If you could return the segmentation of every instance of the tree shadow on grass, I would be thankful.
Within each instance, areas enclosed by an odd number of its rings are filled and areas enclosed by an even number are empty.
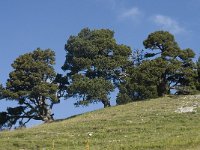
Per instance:
[[[52,123],[55,122],[59,122],[63,121],[74,118],[83,114],[76,114],[78,115],[73,115],[69,117],[61,119],[57,119],[52,122]]]

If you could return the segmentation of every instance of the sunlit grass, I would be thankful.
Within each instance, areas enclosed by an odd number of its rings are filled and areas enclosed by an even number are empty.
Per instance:
[[[176,150],[182,150],[187,149],[191,150],[200,149],[200,108],[197,108],[197,112],[187,113],[178,113],[174,112],[179,108],[185,106],[200,105],[200,98],[197,96],[189,96],[183,97],[167,97],[151,100],[131,103],[126,105],[117,106],[96,111],[77,116],[63,121],[58,121],[53,123],[40,125],[32,128],[0,133],[0,149],[5,150],[17,150],[21,149],[30,150],[35,149],[76,150],[130,150],[138,149],[155,150],[159,149]]]

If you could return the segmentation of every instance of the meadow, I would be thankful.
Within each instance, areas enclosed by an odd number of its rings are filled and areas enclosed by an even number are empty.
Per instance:
[[[171,96],[143,101],[134,102],[125,105],[121,105],[90,112],[76,116],[61,120],[58,120],[52,123],[39,125],[35,127],[24,129],[20,129],[12,131],[6,131],[0,132],[0,149],[3,150],[161,150],[196,150],[200,149],[200,96],[196,95],[192,95],[190,96]],[[192,107],[195,109],[191,112],[179,112],[180,108]]]

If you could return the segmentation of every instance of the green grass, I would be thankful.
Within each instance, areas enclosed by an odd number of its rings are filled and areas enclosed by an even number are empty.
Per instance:
[[[157,150],[161,149],[172,150],[200,150],[200,108],[197,108],[197,112],[187,113],[175,113],[176,109],[182,106],[191,106],[194,104],[200,104],[200,97],[196,96],[183,96],[181,97],[167,97],[144,101],[136,102],[125,105],[117,106],[83,114],[78,116],[61,121],[58,121],[53,123],[40,125],[32,128],[12,131],[5,131],[0,133],[0,149],[5,150],[33,150],[31,149],[40,150],[85,150],[89,148],[92,150],[132,150],[136,149],[143,150]]]

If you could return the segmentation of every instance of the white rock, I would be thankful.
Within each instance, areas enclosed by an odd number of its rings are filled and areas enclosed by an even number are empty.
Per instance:
[[[195,112],[196,112],[196,107],[182,107],[178,108],[175,112],[180,113]]]

